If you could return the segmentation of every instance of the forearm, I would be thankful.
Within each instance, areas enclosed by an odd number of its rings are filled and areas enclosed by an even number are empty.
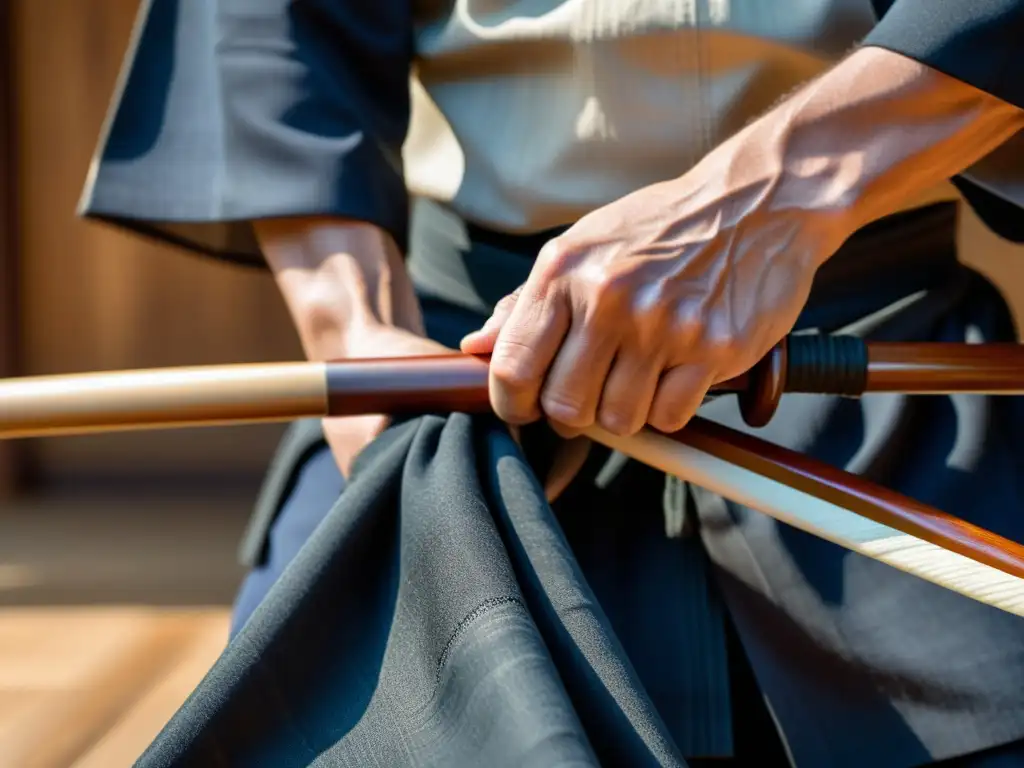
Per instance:
[[[366,223],[327,218],[294,218],[258,221],[255,225],[258,240],[291,315],[307,357],[317,360],[352,356],[357,340],[376,327],[394,326],[422,335],[422,322],[418,305],[400,254],[392,239],[379,228]]]
[[[1024,111],[905,57],[879,48],[862,48],[814,82],[807,85],[710,154],[704,172],[718,177],[722,195],[746,199],[749,212],[801,216],[826,230],[823,235],[841,241],[859,226],[896,210],[902,202],[959,173],[1024,128]]]

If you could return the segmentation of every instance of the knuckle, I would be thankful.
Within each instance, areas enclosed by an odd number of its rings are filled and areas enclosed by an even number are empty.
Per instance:
[[[588,415],[586,404],[579,398],[558,390],[543,393],[541,399],[541,408],[548,418],[570,427],[581,428],[588,426],[594,420]]]
[[[671,433],[681,430],[685,425],[686,419],[666,408],[658,409],[651,414],[648,421],[651,427],[665,433]]]
[[[598,422],[601,427],[607,431],[617,436],[624,437],[634,434],[640,429],[635,425],[635,421],[627,412],[613,407],[614,408],[602,409],[598,417]]]
[[[641,287],[632,298],[631,310],[637,321],[647,325],[664,323],[668,314],[668,308],[671,304],[666,295],[662,286],[658,284],[649,284]]]
[[[617,309],[625,307],[633,291],[633,282],[629,275],[614,272],[610,273],[606,272],[591,279],[588,291],[596,309]]]
[[[638,316],[634,315],[634,321],[629,329],[625,329],[626,337],[623,344],[624,351],[646,360],[654,362],[660,360],[664,357],[672,357],[668,349],[678,347],[673,332],[665,320],[664,314],[652,310]]]
[[[685,304],[677,309],[675,318],[671,328],[672,337],[671,342],[674,348],[689,352],[701,344],[707,334],[707,323],[700,307],[692,304]]]
[[[506,314],[510,312],[517,303],[521,289],[517,289],[517,291],[502,298],[495,304],[494,310],[494,314]]]
[[[574,250],[568,242],[560,237],[556,237],[546,242],[536,257],[535,265],[545,277],[551,278],[562,274],[569,270],[573,261]]]
[[[707,349],[708,357],[713,360],[720,361],[730,360],[742,354],[743,344],[739,335],[732,331],[724,331],[704,336],[703,346]]]
[[[490,374],[496,385],[505,390],[515,392],[521,392],[529,389],[535,384],[536,378],[534,371],[528,361],[526,353],[521,347],[513,347],[503,346],[500,354],[493,355],[490,364]]]

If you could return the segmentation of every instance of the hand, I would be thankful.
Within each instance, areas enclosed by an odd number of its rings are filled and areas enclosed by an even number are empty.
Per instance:
[[[746,371],[792,328],[808,296],[815,271],[853,232],[965,169],[1023,130],[1024,111],[904,56],[869,45],[797,91],[721,145],[683,177],[645,188],[590,214],[543,249],[525,285],[501,302],[484,328],[461,342],[465,353],[491,354],[490,391],[494,410],[509,423],[525,423],[545,415],[562,434],[571,434],[596,423],[616,434],[631,434],[646,424],[671,433],[691,419],[710,385]]]
[[[838,247],[846,234],[838,217],[811,214],[797,205],[778,204],[776,178],[756,172],[757,163],[717,162],[713,154],[686,176],[642,189],[588,215],[542,250],[525,285],[501,301],[484,327],[461,342],[464,353],[491,354],[490,389],[493,408],[507,423],[524,424],[546,416],[558,432],[567,437],[596,424],[617,435],[633,434],[647,424],[666,432],[677,431],[693,416],[711,385],[747,371],[793,327],[806,301],[817,267]]]
[[[401,328],[383,325],[378,326],[351,333],[346,346],[346,358],[352,359],[447,354],[457,353],[433,341]],[[391,418],[385,415],[364,415],[352,417],[325,419],[323,423],[325,436],[342,473],[347,479],[355,457],[390,424]]]

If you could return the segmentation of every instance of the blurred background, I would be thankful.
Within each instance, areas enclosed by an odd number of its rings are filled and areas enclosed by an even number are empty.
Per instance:
[[[211,665],[225,642],[230,602],[241,576],[235,550],[281,427],[276,426],[174,431],[0,443],[0,767],[129,766]],[[206,261],[74,218],[75,209],[140,0],[0,0],[0,377],[141,367],[298,359],[301,352],[282,303],[268,275]],[[1024,317],[1024,252],[998,240],[967,214],[961,234],[966,258],[1010,294],[1019,318]]]
[[[281,427],[196,430],[0,443],[0,767],[129,766],[208,669],[226,641],[228,607],[241,576],[235,550]],[[0,0],[0,369],[1,376],[175,365],[300,359],[300,349],[276,289],[267,275],[202,260],[75,219],[74,213],[140,0]]]

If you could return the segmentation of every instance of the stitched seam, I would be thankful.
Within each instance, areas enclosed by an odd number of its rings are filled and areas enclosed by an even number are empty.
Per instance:
[[[481,603],[461,620],[447,641],[438,659],[435,676],[435,690],[440,685],[442,673],[456,643],[471,624],[488,612],[503,605],[514,604],[526,609],[521,600],[517,596],[508,595],[499,597],[490,598]]]

